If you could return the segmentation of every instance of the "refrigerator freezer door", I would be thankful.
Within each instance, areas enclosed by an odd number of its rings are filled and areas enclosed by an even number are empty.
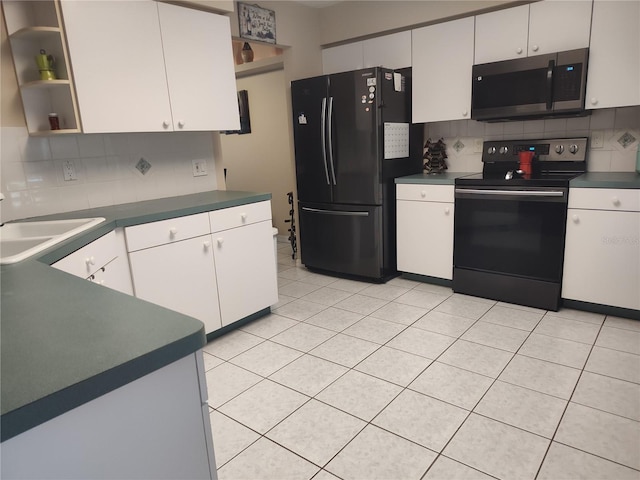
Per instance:
[[[295,151],[298,198],[302,201],[323,202],[332,202],[332,197],[331,183],[329,169],[326,136],[328,94],[327,89],[327,76],[322,76],[291,82]]]
[[[382,234],[382,207],[360,207],[352,205],[336,205],[306,204],[301,202],[299,210],[302,251],[302,263],[308,267],[346,274],[379,279],[384,276]]]
[[[330,176],[335,172],[335,183],[333,187],[333,204],[378,205],[382,203],[381,174],[381,125],[379,107],[380,94],[378,69],[367,69],[331,75],[329,79],[329,92],[327,121],[329,145]]]

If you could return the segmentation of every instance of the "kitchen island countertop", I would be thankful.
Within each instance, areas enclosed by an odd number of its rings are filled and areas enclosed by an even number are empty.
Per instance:
[[[575,188],[601,188],[624,189],[640,189],[640,174],[633,172],[587,172],[570,181],[570,187]]]
[[[116,228],[236,206],[270,199],[272,194],[228,191],[214,191],[190,195],[166,198],[40,217],[36,220],[93,217],[105,217],[106,221],[36,256],[18,263],[1,267],[1,388],[1,441],[6,440],[167,365],[201,348],[206,342],[203,323],[195,319],[84,280],[53,268],[49,265]]]

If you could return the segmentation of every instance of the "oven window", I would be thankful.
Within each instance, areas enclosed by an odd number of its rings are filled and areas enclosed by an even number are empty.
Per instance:
[[[561,281],[566,215],[566,203],[529,200],[511,200],[476,198],[456,198],[455,213],[454,254],[454,263],[456,267],[496,273],[501,273],[548,281]]]

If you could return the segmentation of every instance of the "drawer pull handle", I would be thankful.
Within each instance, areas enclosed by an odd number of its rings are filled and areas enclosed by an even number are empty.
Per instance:
[[[240,215],[243,222],[245,222],[247,218],[247,214],[245,213],[241,213],[241,215]]]
[[[613,205],[618,206],[621,204],[620,200],[617,196],[613,196],[615,197],[612,197],[612,201]]]
[[[224,244],[224,239],[221,237],[220,237],[216,239],[218,246],[222,246],[223,242]]]
[[[179,120],[178,123],[179,128],[183,128],[185,126],[185,122],[183,120]]]
[[[204,242],[203,243],[204,249],[207,250],[211,247],[211,243],[210,241],[206,241]]]
[[[451,208],[447,207],[444,209],[444,213],[447,215],[451,214],[450,213],[450,209]]]
[[[426,191],[422,190],[420,194],[422,198],[425,198],[426,196]]]
[[[95,265],[95,257],[93,256],[89,257],[88,256],[85,260],[85,262],[87,266],[91,265]]]
[[[516,53],[519,54],[521,54],[523,51],[523,49],[519,47],[516,49]]]
[[[170,122],[166,120],[164,120],[162,124],[165,129],[169,127],[170,126]]]
[[[579,224],[579,216],[575,214],[572,217],[573,222],[577,224],[578,222]]]
[[[170,236],[173,238],[174,237],[177,235],[177,228],[173,227],[169,229]]]

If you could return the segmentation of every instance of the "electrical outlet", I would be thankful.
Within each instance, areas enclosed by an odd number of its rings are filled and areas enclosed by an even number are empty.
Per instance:
[[[77,177],[75,167],[73,162],[69,160],[68,160],[63,163],[63,173],[64,181],[70,181],[77,180]]]
[[[478,139],[474,139],[474,153],[482,153],[483,141],[481,138],[476,138]]]
[[[193,176],[195,177],[200,176],[204,176],[208,175],[207,169],[207,165],[205,160],[194,160],[196,159],[192,160],[193,172]]]
[[[591,134],[591,138],[590,147],[593,148],[603,148],[604,146],[604,132],[602,131],[592,131]]]

